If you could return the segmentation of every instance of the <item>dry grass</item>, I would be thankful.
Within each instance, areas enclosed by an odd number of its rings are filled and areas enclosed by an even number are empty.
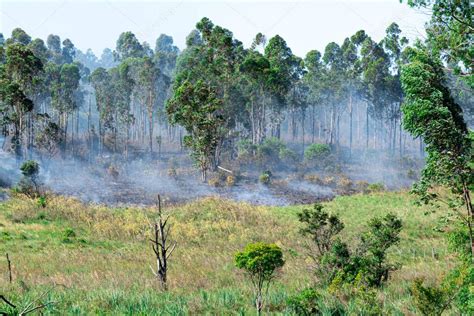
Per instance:
[[[172,235],[178,246],[171,259],[169,275],[170,294],[161,293],[149,267],[154,261],[148,237],[151,222],[156,215],[154,208],[110,208],[99,205],[85,205],[73,199],[51,196],[45,209],[38,207],[34,201],[19,196],[0,204],[0,253],[9,252],[13,262],[14,285],[6,284],[4,263],[0,262],[0,291],[18,300],[37,294],[50,286],[55,286],[50,295],[59,303],[46,311],[52,313],[179,314],[231,314],[252,310],[250,288],[241,273],[233,266],[233,255],[248,243],[257,241],[274,242],[284,249],[286,265],[271,292],[269,308],[276,312],[284,312],[286,297],[313,283],[304,246],[305,242],[298,232],[300,226],[295,215],[303,206],[283,207],[258,207],[215,198],[208,198],[165,210],[171,215]],[[440,213],[423,214],[428,210],[413,206],[413,199],[405,192],[340,197],[326,204],[328,209],[341,215],[346,224],[345,238],[351,242],[363,229],[367,220],[376,215],[380,216],[390,211],[402,217],[405,223],[400,247],[391,253],[391,258],[403,264],[402,269],[393,274],[390,284],[380,292],[380,298],[385,299],[386,310],[409,314],[412,309],[408,294],[409,283],[416,277],[423,276],[429,279],[438,279],[451,263],[441,234],[433,230]],[[75,237],[66,237],[66,230],[75,232]]]

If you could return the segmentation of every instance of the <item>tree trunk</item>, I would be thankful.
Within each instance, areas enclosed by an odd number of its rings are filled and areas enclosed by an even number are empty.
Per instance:
[[[352,97],[352,93],[350,93],[349,98],[349,122],[350,120],[349,127],[349,160],[352,156],[352,148],[353,136],[352,132],[353,120],[353,116]]]
[[[366,107],[366,149],[370,148],[369,147],[369,106],[367,102]]]
[[[470,191],[466,182],[464,180],[463,183],[463,197],[464,201],[467,211],[468,215],[467,219],[468,229],[471,247],[471,261],[474,265],[474,245],[473,226],[472,228],[474,221],[474,212],[470,195]]]
[[[149,97],[149,107],[148,111],[149,131],[149,144],[150,158],[152,158],[153,154],[153,108],[151,92],[152,93],[150,90]]]

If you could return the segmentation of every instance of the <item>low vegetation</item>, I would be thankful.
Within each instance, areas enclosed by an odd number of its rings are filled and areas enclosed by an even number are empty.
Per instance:
[[[359,287],[343,288],[339,292],[303,290],[319,284],[316,276],[311,271],[314,263],[309,257],[306,239],[301,236],[300,230],[305,228],[296,215],[308,206],[260,207],[212,198],[208,198],[180,206],[165,206],[172,225],[172,238],[178,245],[169,260],[167,279],[168,291],[164,292],[149,267],[154,264],[150,246],[151,224],[159,218],[155,208],[111,208],[99,205],[85,205],[74,199],[48,195],[45,207],[38,205],[36,200],[18,195],[0,204],[0,253],[9,253],[12,264],[13,283],[9,283],[6,274],[6,261],[1,266],[0,293],[8,293],[10,301],[21,303],[43,296],[44,302],[55,302],[44,307],[43,313],[69,314],[73,313],[154,314],[178,315],[183,314],[211,314],[254,313],[254,294],[251,284],[234,264],[234,256],[248,244],[257,242],[274,243],[282,250],[285,262],[269,290],[263,312],[292,314],[303,308],[294,301],[303,300],[310,308],[316,308],[322,312],[335,308],[351,312],[361,311],[369,306],[367,302],[371,300],[384,312],[410,314],[416,311],[418,303],[414,302],[411,295],[413,281],[422,278],[428,284],[437,284],[458,262],[449,250],[442,233],[438,229],[442,211],[430,206],[415,206],[413,198],[407,193],[382,192],[339,197],[322,205],[329,214],[336,214],[345,225],[339,237],[351,248],[356,246],[371,217],[382,218],[391,212],[404,222],[398,246],[387,250],[387,261],[399,263],[399,268],[391,273],[386,284],[373,290],[366,290]],[[456,315],[456,307],[448,306],[447,311]],[[317,301],[317,305],[309,304],[308,300]]]

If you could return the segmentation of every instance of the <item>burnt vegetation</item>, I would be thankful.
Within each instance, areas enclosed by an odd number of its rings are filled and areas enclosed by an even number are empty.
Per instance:
[[[257,33],[248,48],[229,30],[203,17],[187,37],[185,47],[180,51],[169,35],[161,34],[152,47],[129,31],[121,33],[114,49],[105,49],[99,59],[90,49],[84,53],[70,40],[51,34],[45,39],[34,39],[19,27],[6,39],[0,32],[0,201],[0,236],[6,255],[6,280],[0,289],[13,293],[0,294],[0,315],[25,315],[37,312],[63,313],[64,306],[71,305],[70,313],[84,313],[69,297],[66,303],[54,300],[70,290],[101,304],[84,312],[102,314],[128,300],[121,293],[140,293],[129,300],[127,313],[154,313],[158,305],[171,314],[245,312],[250,298],[258,313],[286,313],[300,315],[372,315],[418,313],[423,315],[474,314],[474,211],[471,198],[474,186],[474,162],[472,49],[473,27],[470,1],[408,0],[408,6],[430,8],[432,17],[426,26],[427,40],[409,43],[396,22],[389,25],[378,42],[361,29],[339,43],[329,42],[323,51],[311,50],[304,56],[296,56],[282,37]],[[57,276],[65,292],[44,291],[44,280],[33,285],[43,289],[39,295],[22,280],[32,278],[30,257],[38,260],[47,247],[49,256],[61,258],[87,254],[77,276],[90,268],[92,277],[78,285]],[[437,264],[427,282],[414,262],[417,242],[424,243],[434,236],[447,238],[444,258],[432,246],[430,260]],[[206,290],[216,286],[233,289],[215,300],[234,309],[202,308],[211,300]],[[83,292],[110,277],[111,292],[98,295]],[[420,207],[431,217],[427,223],[410,218]],[[154,276],[152,286],[145,282],[143,266],[150,267]],[[49,277],[56,272],[42,259],[39,270]],[[417,201],[407,207],[405,189],[411,187]],[[16,261],[24,246],[36,249]],[[130,282],[122,292],[114,288],[124,283],[124,274]],[[186,301],[176,311],[170,301]],[[56,268],[70,271],[71,262],[64,269],[52,258]],[[138,307],[133,300],[153,304]],[[391,289],[393,279],[403,284]],[[198,298],[185,296],[200,290]],[[162,196],[168,211],[162,209]],[[245,282],[237,267],[250,282]],[[393,205],[383,205],[388,198]]]

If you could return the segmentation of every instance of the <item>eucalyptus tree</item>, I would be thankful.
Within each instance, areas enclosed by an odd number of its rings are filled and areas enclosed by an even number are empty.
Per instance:
[[[72,63],[75,56],[75,52],[76,50],[73,43],[69,39],[65,39],[62,43],[62,48],[61,52],[62,56],[62,62],[65,63]]]
[[[117,61],[120,61],[129,58],[139,58],[144,56],[144,50],[142,45],[133,33],[128,31],[121,33],[117,41],[116,45],[116,49],[114,52],[114,56]]]
[[[64,65],[48,68],[56,72],[54,75],[55,80],[51,82],[52,108],[58,113],[59,125],[63,132],[64,150],[66,150],[67,142],[68,119],[70,114],[75,111],[78,105],[76,101],[75,95],[79,87],[80,76],[79,67],[75,64],[62,64]]]
[[[108,48],[105,48],[102,53],[100,58],[98,62],[99,65],[97,65],[106,69],[111,68],[117,65],[117,61],[115,60],[114,55],[112,50]],[[96,69],[92,69],[90,70],[94,70]]]
[[[338,44],[331,42],[326,47],[323,57],[323,61],[326,68],[325,76],[324,80],[325,84],[325,101],[330,110],[330,116],[329,137],[328,141],[331,145],[335,144],[339,145],[339,122],[341,114],[344,109],[344,102],[347,97],[347,86],[345,85],[344,66],[343,52],[341,48]]]
[[[221,151],[225,140],[230,140],[230,134],[236,123],[239,113],[238,109],[239,91],[236,87],[239,83],[239,65],[243,55],[242,43],[234,39],[230,31],[214,24],[208,18],[204,18],[195,25],[197,29],[190,34],[187,39],[187,46],[178,59],[171,99],[179,100],[176,95],[181,86],[200,82],[200,88],[192,90],[186,89],[190,92],[201,93],[206,90],[210,95],[208,101],[213,104],[220,103],[219,107],[210,107],[217,112],[208,114],[215,118],[219,117],[219,124],[215,126],[215,135],[208,139],[210,143],[205,146],[209,156],[210,167],[214,169],[218,164]],[[168,106],[167,110],[169,115],[177,108]],[[206,130],[210,133],[205,124],[201,127]],[[182,125],[177,119],[173,122]],[[200,124],[197,120],[194,124]],[[189,131],[189,127],[183,126]]]
[[[131,98],[135,83],[135,81],[132,76],[132,67],[130,64],[129,60],[123,61],[117,66],[109,70],[110,77],[112,85],[114,107],[116,108],[116,125],[114,129],[115,138],[114,147],[116,151],[118,126],[120,124],[125,127],[125,157],[128,158],[128,146],[130,135],[130,126],[134,121],[134,117],[131,111]]]
[[[269,76],[272,71],[268,59],[257,51],[250,51],[245,57],[240,66],[240,70],[246,80],[245,89],[248,101],[247,109],[250,123],[252,144],[260,144],[263,140],[265,136],[265,115],[267,103],[267,95],[270,88],[269,80]]]
[[[161,72],[169,77],[171,77],[176,65],[177,58],[179,53],[179,49],[173,43],[173,39],[170,35],[162,34],[157,38],[156,42],[154,54],[154,60],[157,66],[161,71]]]
[[[474,183],[473,156],[473,141],[462,115],[462,109],[454,100],[445,84],[446,78],[443,69],[443,65],[437,56],[430,53],[424,48],[409,49],[409,63],[402,67],[401,77],[402,85],[406,97],[402,109],[404,116],[404,127],[416,137],[422,137],[427,146],[426,164],[423,170],[420,182],[415,185],[414,191],[419,194],[424,202],[441,198],[432,188],[440,185],[449,188],[455,197],[454,201],[447,202],[453,209],[458,210],[459,206],[458,201],[461,201],[467,211],[460,216],[467,229],[470,239],[471,259],[474,263],[474,212],[471,197],[471,190]]]
[[[224,119],[219,113],[222,106],[222,100],[217,97],[217,91],[209,84],[201,80],[194,82],[184,79],[184,81],[179,81],[175,82],[175,86],[173,96],[167,101],[167,111],[172,124],[179,124],[185,128],[188,134],[184,138],[184,142],[187,147],[191,149],[191,155],[200,169],[201,173],[201,181],[206,181],[208,171],[212,164],[219,139],[219,126],[223,123]]]
[[[178,47],[173,44],[173,39],[170,35],[162,34],[156,39],[155,48],[153,59],[154,63],[160,74],[157,86],[157,122],[163,123],[165,125],[170,129],[166,115],[165,104],[166,101],[169,97],[179,51]],[[157,135],[157,139],[161,139],[161,135]]]
[[[111,84],[110,76],[106,69],[100,67],[93,71],[90,77],[91,84],[95,91],[95,97],[96,101],[97,109],[99,113],[99,145],[98,143],[99,154],[103,154],[104,142],[104,138],[105,130],[112,127],[114,122],[114,118],[112,109],[113,91]]]
[[[323,100],[324,84],[325,73],[326,69],[325,68],[322,60],[322,56],[320,52],[316,50],[312,50],[305,55],[304,63],[306,70],[302,80],[303,80],[308,88],[308,93],[307,98],[312,110],[311,111],[311,125],[312,143],[315,143],[316,107],[317,105],[321,105]],[[319,118],[318,137],[321,138],[321,132],[322,128],[321,123],[321,118]]]
[[[41,60],[44,65],[48,60],[50,58],[50,54],[43,40],[38,38],[36,38],[28,44],[28,46],[35,56]]]
[[[32,92],[39,79],[40,72],[44,69],[40,59],[36,57],[28,47],[18,42],[10,42],[6,47],[5,52],[4,63],[0,65],[0,94],[2,110],[2,125],[6,127],[12,135],[12,149],[19,157],[22,153],[22,146],[25,141],[24,136],[26,114],[33,110]],[[14,130],[9,129],[9,125]]]
[[[285,101],[290,101],[293,115],[299,109],[301,110],[304,118],[305,102],[302,102],[303,93],[300,91],[305,84],[295,85],[301,78],[304,72],[302,60],[294,55],[284,39],[278,35],[270,39],[265,47],[264,54],[269,61],[270,69],[267,85],[270,89],[270,104],[273,105],[270,109],[274,116],[273,120],[276,121],[277,137],[280,133],[279,114],[283,108],[287,105]],[[263,134],[265,134],[265,122],[263,123],[264,129]],[[264,108],[264,120],[266,114]]]
[[[149,152],[151,156],[153,152],[153,142],[154,120],[155,104],[157,96],[157,92],[156,88],[157,82],[159,78],[159,73],[152,59],[147,56],[140,60],[138,64],[138,75],[136,88],[138,89],[138,94],[142,104],[145,106],[148,118],[148,140]]]
[[[16,28],[12,30],[11,37],[7,40],[7,44],[12,43],[18,43],[23,45],[27,45],[31,42],[31,38],[23,29],[19,28]]]
[[[381,44],[375,42],[369,37],[367,37],[362,44],[361,51],[362,82],[362,96],[366,99],[367,103],[366,130],[366,146],[368,149],[369,143],[369,114],[374,118],[375,122],[382,124],[387,106],[390,101],[387,97],[389,96],[390,92],[388,91],[387,80],[390,76],[390,68],[391,66],[389,57]],[[375,140],[375,137],[377,130],[375,127],[373,134]]]
[[[431,50],[449,64],[453,66],[454,71],[460,78],[465,79],[472,89],[474,86],[474,78],[473,74],[474,70],[473,54],[472,50],[474,39],[474,20],[472,14],[472,1],[466,0],[407,0],[408,4],[413,7],[422,7],[429,8],[432,13],[430,22],[427,24],[426,31],[428,37],[426,43]]]
[[[361,46],[367,37],[365,31],[360,30],[349,38],[346,38],[341,48],[343,52],[344,70],[344,74],[347,88],[348,98],[349,126],[349,156],[351,157],[352,153],[353,135],[353,119],[354,101],[358,100],[358,98],[361,86],[361,76],[362,70],[360,58],[360,54]]]
[[[400,107],[403,100],[403,93],[400,80],[400,70],[402,62],[402,53],[405,46],[409,42],[406,38],[401,36],[401,31],[399,27],[396,23],[392,23],[386,30],[386,35],[381,42],[390,61],[391,70],[387,77],[387,84],[388,102],[386,118],[390,124],[390,135],[389,139],[390,145],[389,147],[394,151],[396,144],[396,135],[397,121],[400,121],[399,136],[399,154],[402,154],[402,132]]]
[[[50,52],[50,55],[51,61],[57,64],[61,64],[62,62],[62,58],[61,41],[59,36],[58,35],[50,34],[47,39],[47,46]]]

